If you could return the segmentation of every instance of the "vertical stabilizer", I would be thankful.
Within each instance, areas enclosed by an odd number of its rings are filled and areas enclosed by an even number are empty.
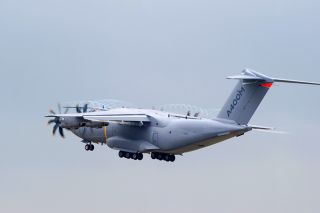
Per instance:
[[[240,74],[242,75],[228,77],[228,79],[238,79],[239,81],[232,93],[218,115],[218,118],[232,120],[242,125],[248,123],[263,99],[268,91],[272,87],[273,79],[252,70],[246,69]]]

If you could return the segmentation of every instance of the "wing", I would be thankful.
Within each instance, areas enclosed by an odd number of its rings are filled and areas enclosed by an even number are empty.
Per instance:
[[[122,123],[124,124],[129,122],[138,123],[140,124],[144,122],[150,122],[150,118],[145,114],[106,114],[104,113],[100,115],[83,115],[82,117],[87,120],[95,122],[117,122]]]
[[[140,110],[130,109],[119,109],[115,110],[104,111],[84,113],[64,114],[56,114],[45,116],[50,117],[63,118],[59,121],[64,127],[73,128],[77,128],[80,126],[98,126],[113,122],[114,123],[118,123],[126,125],[134,125],[141,126],[145,123],[151,122],[149,115]]]

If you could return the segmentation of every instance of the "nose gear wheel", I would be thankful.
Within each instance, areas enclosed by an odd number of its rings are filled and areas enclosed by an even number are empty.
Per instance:
[[[85,146],[85,150],[88,151],[93,151],[94,149],[94,145],[92,144],[86,144]]]

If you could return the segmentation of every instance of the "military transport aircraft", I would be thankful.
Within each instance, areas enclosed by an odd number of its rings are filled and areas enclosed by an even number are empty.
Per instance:
[[[231,138],[240,136],[247,132],[255,129],[268,131],[273,129],[267,127],[255,126],[248,124],[251,118],[266,94],[275,82],[320,85],[319,83],[273,78],[268,77],[255,71],[248,69],[244,69],[240,75],[228,77],[228,79],[238,79],[238,83],[223,107],[215,118],[210,119],[201,117],[198,112],[193,115],[189,112],[185,115],[171,113],[159,110],[151,109],[143,109],[127,107],[122,107],[109,109],[104,107],[89,107],[87,103],[83,107],[78,106],[70,107],[75,109],[77,113],[71,113],[57,114],[50,109],[51,114],[46,116],[52,118],[47,124],[55,124],[53,128],[53,135],[58,130],[61,136],[64,137],[63,129],[69,130],[82,139],[85,144],[85,150],[90,151],[94,150],[94,144],[105,144],[109,147],[119,151],[119,157],[136,160],[143,160],[143,154],[150,154],[152,159],[162,160],[171,162],[175,161],[175,156],[209,146]]]

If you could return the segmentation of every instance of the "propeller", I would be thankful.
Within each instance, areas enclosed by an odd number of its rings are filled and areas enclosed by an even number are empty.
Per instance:
[[[86,113],[88,110],[88,104],[86,104],[82,107],[81,107],[78,105],[80,104],[76,105],[76,112],[79,113]],[[86,131],[87,128],[83,128],[83,130],[82,134],[85,135]],[[92,127],[91,129],[90,127],[92,133],[93,130]],[[82,108],[82,112],[81,110]]]
[[[79,113],[86,113],[88,110],[88,104],[86,104],[82,107],[81,107],[78,105],[76,105],[76,112]],[[82,108],[82,112],[81,110]]]
[[[66,137],[64,135],[63,128],[61,126],[61,119],[58,117],[56,117],[48,121],[48,125],[52,124],[53,123],[55,124],[53,128],[53,130],[52,134],[55,135],[57,130],[59,130],[59,133],[62,138]]]
[[[55,135],[57,130],[58,130],[61,137],[64,138],[65,136],[63,130],[63,128],[61,126],[61,118],[59,117],[54,117],[54,118],[48,121],[48,125],[55,123],[53,124],[55,124],[53,128],[52,134]],[[61,113],[61,106],[58,102],[58,111],[60,115]],[[55,111],[51,109],[49,111],[52,115],[56,115]],[[65,114],[67,114],[69,109],[67,108],[64,113]]]
[[[81,109],[80,109],[79,105],[76,105],[76,111],[77,113],[81,113]]]
[[[57,105],[58,106],[58,110],[59,114],[62,114],[61,106],[59,102]],[[49,112],[53,115],[55,115],[56,114],[54,110],[50,109]],[[65,112],[64,110],[64,114],[67,114],[69,110],[69,108],[66,108]]]

